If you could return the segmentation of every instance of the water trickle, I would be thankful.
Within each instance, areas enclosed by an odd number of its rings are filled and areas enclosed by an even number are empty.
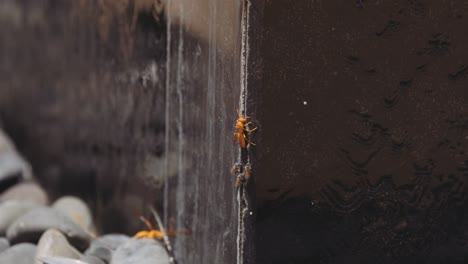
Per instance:
[[[165,176],[164,201],[164,220],[167,225],[173,223],[178,230],[189,229],[192,235],[178,235],[174,239],[175,258],[193,263],[231,263],[236,259],[237,209],[236,191],[234,180],[229,171],[230,167],[236,160],[236,151],[231,141],[233,127],[239,102],[240,85],[240,4],[236,1],[206,0],[188,1],[180,0],[168,1],[167,27],[166,96]],[[177,162],[177,170],[175,174],[170,173],[171,162]],[[173,152],[176,157],[175,161],[168,159]]]

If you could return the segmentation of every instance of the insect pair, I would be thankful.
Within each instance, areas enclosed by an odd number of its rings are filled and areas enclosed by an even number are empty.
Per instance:
[[[247,126],[253,122],[248,122],[246,121],[250,118],[246,116],[244,117],[243,118],[240,114],[238,110],[237,109],[238,118],[236,121],[235,127],[235,131],[233,135],[233,144],[238,143],[241,148],[246,148],[246,142],[252,145],[256,145],[253,142],[249,141],[246,135],[246,134],[251,132],[257,129],[257,127],[250,129]]]
[[[238,143],[241,148],[246,148],[247,143],[254,146],[256,145],[247,138],[247,134],[258,129],[256,127],[250,130],[248,126],[253,122],[246,122],[250,118],[247,116],[244,117],[240,115],[239,110],[237,110],[238,118],[235,125],[235,131],[233,135],[233,144]],[[246,184],[250,178],[251,172],[251,167],[248,162],[244,167],[241,163],[237,163],[231,168],[231,172],[236,175],[236,186],[239,187]]]
[[[237,163],[231,168],[231,172],[236,175],[236,187],[241,187],[239,186],[247,184],[248,181],[251,175],[251,166],[248,162],[245,166],[241,165],[243,164]]]

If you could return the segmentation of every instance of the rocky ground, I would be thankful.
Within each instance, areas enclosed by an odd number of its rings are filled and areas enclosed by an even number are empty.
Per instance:
[[[35,180],[30,166],[16,150],[11,140],[0,130],[0,263],[29,264],[90,264],[157,263],[171,263],[170,258],[163,243],[157,240],[148,238],[138,239],[122,234],[108,234],[96,235],[92,214],[86,203],[77,197],[65,196],[54,201],[50,201],[47,194]]]

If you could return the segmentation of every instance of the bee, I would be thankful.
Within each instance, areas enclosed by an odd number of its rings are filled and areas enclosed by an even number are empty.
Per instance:
[[[237,109],[238,118],[235,125],[235,131],[233,135],[233,144],[237,143],[239,144],[241,148],[246,148],[246,142],[247,142],[252,145],[256,145],[255,144],[248,140],[245,133],[249,133],[257,129],[257,127],[252,129],[248,129],[248,125],[252,123],[251,122],[247,122],[247,119],[249,119],[249,117],[244,117],[240,116],[240,114],[238,110]]]

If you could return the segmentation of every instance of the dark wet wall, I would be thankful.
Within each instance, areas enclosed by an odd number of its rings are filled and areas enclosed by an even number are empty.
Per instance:
[[[254,150],[256,162],[255,180],[258,213],[256,220],[257,263],[459,263],[468,259],[468,202],[467,198],[468,170],[468,92],[467,88],[468,58],[466,27],[468,23],[468,6],[462,1],[420,1],[416,0],[382,1],[373,0],[359,1],[257,1],[259,19],[253,27],[262,29],[255,32],[262,44],[255,47],[253,53],[262,63],[261,80],[256,88],[255,117],[260,129],[254,136],[257,144]]]
[[[234,178],[229,172],[232,164],[237,160],[238,150],[232,143],[232,131],[240,96],[240,16],[241,4],[235,1],[201,0],[194,1],[110,0],[95,1],[91,0],[64,1],[54,0],[0,0],[0,118],[6,131],[13,137],[19,148],[31,162],[36,176],[54,198],[68,193],[82,196],[91,205],[100,231],[132,233],[145,227],[139,220],[139,215],[149,215],[146,205],[154,205],[165,220],[166,225],[186,232],[173,238],[174,252],[178,263],[235,263],[237,259],[238,209]]]

